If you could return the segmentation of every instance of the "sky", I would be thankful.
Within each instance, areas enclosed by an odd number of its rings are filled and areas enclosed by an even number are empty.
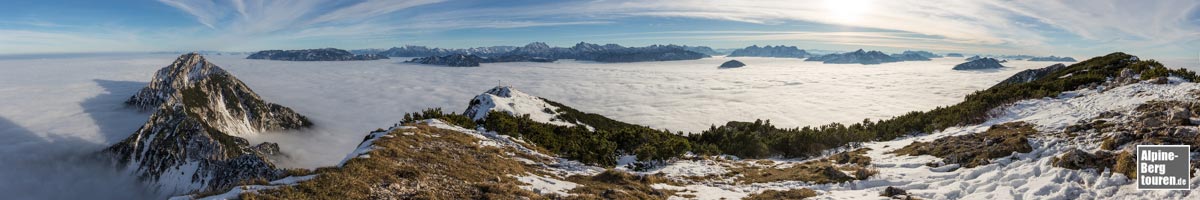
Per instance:
[[[396,0],[121,0],[98,1],[76,0],[9,0],[0,2],[0,54],[88,53],[103,52],[190,51],[246,51],[334,47],[346,49],[381,48],[405,45],[420,45],[455,48],[502,45],[518,46],[538,41],[557,46],[568,46],[578,42],[615,43],[630,46],[673,44],[708,46],[716,48],[739,48],[751,45],[788,45],[808,49],[843,51],[861,49],[897,52],[904,50],[925,50],[946,53],[1057,55],[1084,58],[1120,51],[1167,62],[1194,65],[1200,64],[1200,1],[1189,0],[1171,1],[1071,0],[1066,1],[1022,0],[985,0],[963,1],[922,0],[903,1],[855,0],[772,1],[704,0],[639,1],[618,0],[554,1],[508,0],[504,1]]]

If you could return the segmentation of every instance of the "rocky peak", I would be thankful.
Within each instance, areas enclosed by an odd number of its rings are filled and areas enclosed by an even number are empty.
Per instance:
[[[215,74],[227,74],[224,70],[219,68],[205,60],[199,53],[190,53],[182,55],[170,65],[159,70],[155,74],[149,85],[142,89],[128,100],[124,103],[144,110],[155,109],[168,98],[172,94],[176,93],[176,89],[185,87],[188,83],[195,82],[198,78],[205,77]]]
[[[274,179],[282,174],[263,153],[250,146],[249,142],[237,136],[262,132],[307,127],[313,125],[306,118],[286,107],[264,101],[237,78],[195,53],[181,55],[174,63],[159,70],[149,85],[131,98],[130,104],[144,108],[153,107],[155,111],[144,125],[127,138],[103,151],[123,165],[127,171],[134,174],[144,181],[155,186],[158,192],[164,194],[178,194],[228,188],[240,182],[257,179]]]

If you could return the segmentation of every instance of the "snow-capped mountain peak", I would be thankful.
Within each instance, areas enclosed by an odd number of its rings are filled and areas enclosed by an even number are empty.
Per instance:
[[[266,131],[301,128],[312,125],[306,118],[286,107],[264,101],[237,78],[213,64],[206,61],[198,54],[192,53],[181,56],[171,65],[159,70],[149,85],[134,96],[127,103],[141,108],[154,107],[154,112],[147,122],[127,138],[102,151],[125,167],[128,172],[134,174],[157,190],[161,194],[178,194],[229,188],[241,182],[257,179],[273,179],[283,175],[265,155],[252,147],[248,141],[236,136]]]
[[[464,114],[476,121],[482,121],[486,119],[488,114],[493,111],[507,113],[514,116],[528,115],[533,120],[544,123],[566,126],[585,125],[583,124],[571,123],[558,118],[559,107],[553,105],[542,98],[524,93],[510,86],[497,86],[473,98],[470,103]]]

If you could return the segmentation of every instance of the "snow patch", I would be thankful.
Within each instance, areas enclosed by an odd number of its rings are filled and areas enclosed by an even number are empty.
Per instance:
[[[530,185],[520,186],[521,188],[533,191],[542,194],[551,194],[551,193],[565,196],[569,195],[567,192],[579,186],[577,183],[551,178],[549,178],[537,175],[526,175],[524,176],[516,176],[517,180]]]

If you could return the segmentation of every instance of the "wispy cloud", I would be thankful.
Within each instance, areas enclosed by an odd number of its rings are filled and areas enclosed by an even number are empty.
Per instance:
[[[220,9],[215,1],[203,0],[197,1],[175,0],[160,0],[158,1],[169,6],[174,7],[195,17],[198,22],[210,28],[215,28],[214,24],[218,21],[220,17],[224,16],[224,10]]]

